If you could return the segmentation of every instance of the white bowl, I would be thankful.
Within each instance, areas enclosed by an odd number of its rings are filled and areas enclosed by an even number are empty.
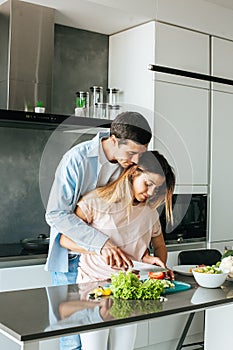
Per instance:
[[[225,281],[227,277],[228,273],[227,271],[223,270],[222,271],[224,272],[217,274],[210,274],[201,272],[197,272],[193,270],[192,271],[193,275],[195,279],[199,286],[207,288],[217,288],[221,286]]]

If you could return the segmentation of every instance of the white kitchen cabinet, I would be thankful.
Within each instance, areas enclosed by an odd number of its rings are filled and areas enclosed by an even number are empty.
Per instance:
[[[155,30],[156,34],[155,39],[155,57],[154,64],[197,73],[205,74],[209,74],[209,36],[186,29],[161,23],[156,23]],[[209,83],[206,81],[199,80],[173,75],[155,72],[155,79],[158,80],[173,82],[186,85],[207,88],[209,87]]]
[[[232,321],[233,307],[232,303],[227,305],[221,305],[221,307],[212,308],[206,310],[205,333],[205,350],[212,350],[216,349],[227,350],[232,347]],[[212,290],[213,296],[221,294],[221,289],[217,288]],[[232,290],[229,294],[229,298],[232,298]]]
[[[157,0],[157,12],[156,19],[161,22],[174,24],[182,28],[189,28],[201,33],[206,33],[220,37],[232,39],[233,35],[233,28],[232,24],[233,18],[233,11],[230,9],[223,6],[223,2],[221,0],[217,1],[213,1],[197,0],[193,1],[181,0]]]
[[[232,137],[233,123],[232,113],[233,109],[233,94],[214,91],[212,93],[212,109],[211,132],[211,151],[210,186],[210,213],[209,236],[210,242],[223,241],[233,241],[233,235],[232,229],[233,225],[233,217],[232,213],[233,203],[233,183],[232,179],[233,175],[233,164],[232,159],[233,141]]]
[[[209,108],[209,94],[208,90],[163,82],[155,81],[155,108],[156,112],[155,127],[155,148],[159,150],[164,154],[175,169],[177,185],[190,185],[190,184],[206,186],[207,190],[208,178],[208,162],[209,134],[208,130],[209,126],[208,114]]]
[[[219,250],[223,255],[224,252],[226,247],[228,249],[233,249],[233,240],[230,241],[228,240],[225,241],[211,242],[208,244],[208,248],[211,248]]]
[[[148,344],[148,330],[149,326],[148,321],[137,322],[137,333],[136,337],[135,344],[134,348],[136,349],[146,347]]]
[[[211,37],[211,48],[212,52],[211,57],[211,65],[212,69],[211,74],[214,76],[227,79],[233,80],[233,41],[221,39],[222,38]],[[212,83],[212,88],[215,90],[233,93],[233,86],[229,85],[222,84],[216,83]]]
[[[148,70],[148,64],[154,64],[204,74],[209,74],[209,36],[189,30],[153,21],[148,23],[132,28],[110,36],[109,39],[109,86],[121,88],[122,93],[121,100],[125,103],[139,105],[149,109],[154,109],[154,86],[152,81],[156,79],[158,80],[167,81],[205,88],[209,88],[209,83],[204,81],[161,73],[155,73]]]
[[[109,40],[109,86],[116,87],[122,91],[121,98],[122,105],[127,104],[136,106],[137,110],[146,116],[153,130],[152,147],[162,151],[174,167],[177,175],[177,186],[200,186],[205,187],[203,191],[207,192],[208,176],[208,145],[209,137],[208,130],[209,96],[208,83],[199,81],[194,82],[192,78],[184,78],[187,85],[181,84],[180,78],[163,75],[156,76],[154,72],[148,70],[148,64],[153,63],[171,66],[181,69],[187,69],[204,73],[208,73],[208,36],[167,25],[159,24],[154,21],[111,36]],[[195,192],[195,188],[189,188],[189,192]],[[164,79],[168,81],[159,81],[154,78]],[[141,110],[141,106],[145,111]]]
[[[32,266],[22,266],[18,267],[4,268],[0,269],[0,292],[32,288],[37,288],[49,286],[51,285],[50,273],[44,270],[44,265],[34,265]]]
[[[178,343],[180,337],[187,321],[188,314],[184,314],[180,315],[172,315],[166,316],[162,318],[154,319],[149,321],[149,345],[152,345],[166,343],[170,341]],[[196,313],[193,319],[191,326],[187,335],[187,339],[189,336],[196,337],[196,341],[200,341],[203,335],[204,329],[204,312],[202,311]],[[189,342],[186,338],[185,343]],[[182,295],[180,292],[180,298]]]
[[[150,110],[154,109],[153,77],[153,73],[148,70],[148,65],[154,62],[155,42],[155,23],[154,21],[116,34],[109,37],[109,86],[119,88],[121,92],[120,97],[120,101],[127,104],[137,105]]]

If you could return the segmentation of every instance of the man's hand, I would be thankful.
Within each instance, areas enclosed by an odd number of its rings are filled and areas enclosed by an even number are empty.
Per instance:
[[[101,254],[105,260],[106,264],[111,266],[112,267],[122,268],[126,270],[130,267],[133,267],[133,264],[131,260],[127,258],[127,257],[120,248],[116,246],[109,240],[104,244],[104,245],[101,250]]]

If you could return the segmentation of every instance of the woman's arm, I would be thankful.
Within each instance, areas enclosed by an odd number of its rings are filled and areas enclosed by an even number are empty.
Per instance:
[[[165,265],[167,261],[167,250],[163,236],[162,232],[159,236],[155,237],[153,237],[151,241],[153,249],[154,256],[159,257]]]
[[[151,241],[153,248],[153,255],[155,256],[151,256],[148,249],[146,251],[142,259],[143,262],[151,264],[154,264],[165,268],[166,267],[167,255],[167,251],[163,237],[163,234],[158,235],[160,236],[153,237]]]
[[[165,243],[163,236],[163,234],[159,234],[161,235],[152,238],[151,243],[152,243],[154,256],[150,256],[148,249],[146,251],[142,259],[143,262],[151,264],[161,266],[159,267],[167,268],[166,264],[167,258],[167,251]],[[166,274],[169,279],[174,280],[174,274],[172,270],[168,268],[168,270]]]
[[[74,252],[76,252],[80,254],[95,254],[94,252],[90,252],[79,246],[72,240],[63,234],[61,234],[60,239],[60,245],[64,248],[65,248]]]

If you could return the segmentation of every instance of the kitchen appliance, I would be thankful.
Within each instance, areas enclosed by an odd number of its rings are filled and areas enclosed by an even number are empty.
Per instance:
[[[165,212],[164,208],[160,214],[160,220],[164,237],[166,244],[179,244],[186,243],[203,242],[207,240],[207,194],[173,194],[173,205],[174,225],[166,222]]]
[[[29,105],[33,107],[37,101],[42,100],[46,106],[46,110],[50,112],[51,102],[52,72],[53,67],[54,47],[54,18],[55,10],[51,8],[17,0],[6,0],[0,7],[0,49],[1,53],[0,58],[0,79],[1,83],[0,108],[15,110],[27,110]]]

